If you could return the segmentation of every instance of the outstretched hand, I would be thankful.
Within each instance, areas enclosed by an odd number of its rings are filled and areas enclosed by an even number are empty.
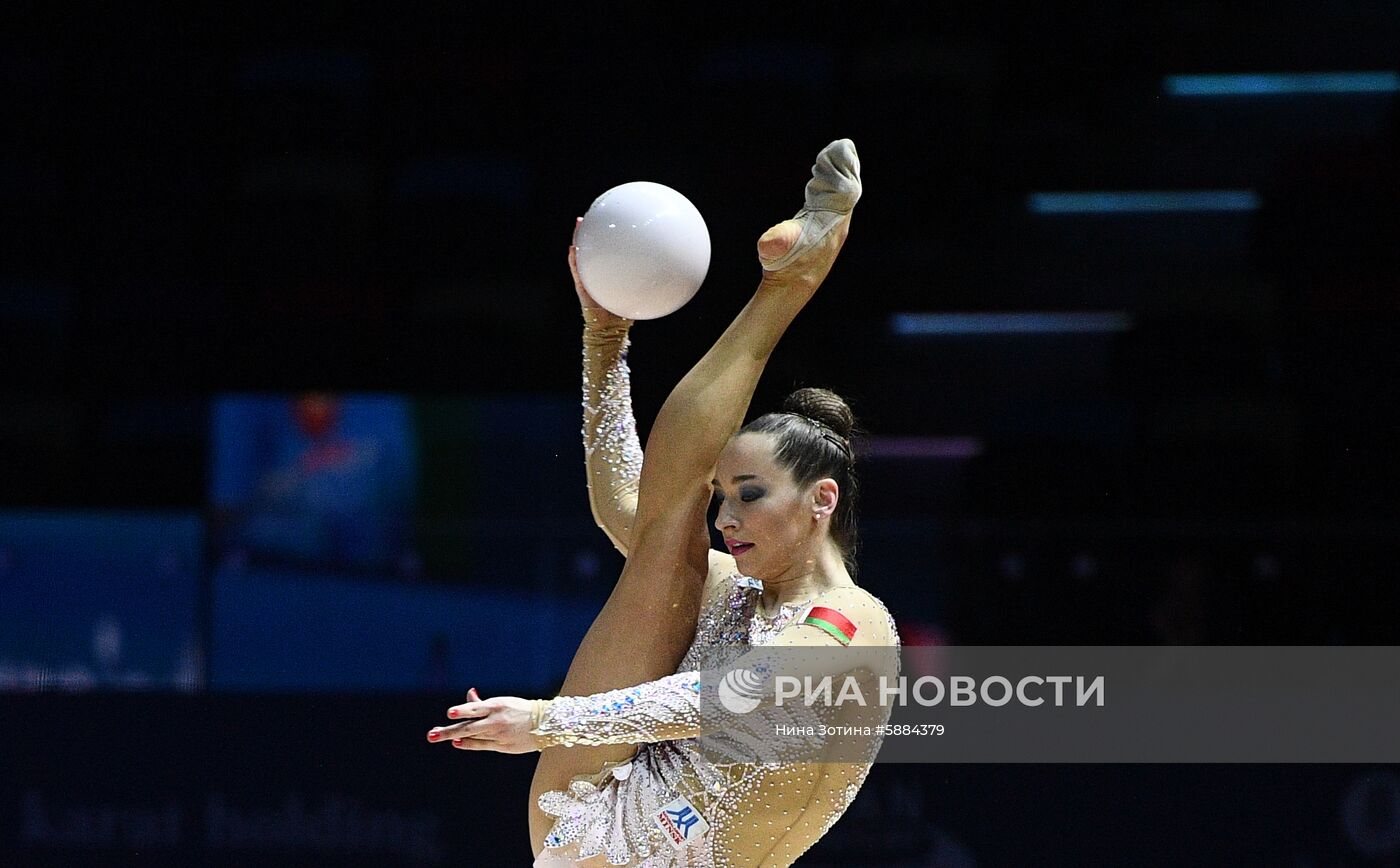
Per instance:
[[[465,722],[432,728],[427,735],[427,741],[434,743],[449,743],[460,750],[485,750],[515,754],[540,750],[537,739],[530,733],[533,722],[533,707],[530,701],[517,697],[494,697],[489,700],[482,700],[473,687],[467,695],[467,703],[448,708],[447,716]]]

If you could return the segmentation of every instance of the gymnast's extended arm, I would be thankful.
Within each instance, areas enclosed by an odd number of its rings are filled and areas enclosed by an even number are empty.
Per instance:
[[[570,246],[569,263],[581,305],[584,322],[583,341],[583,408],[582,431],[590,506],[595,521],[624,556],[628,555],[632,526],[635,519],[643,454],[637,432],[631,400],[627,352],[630,345],[628,334],[633,321],[613,314],[597,304],[586,291],[577,270],[576,247]]]

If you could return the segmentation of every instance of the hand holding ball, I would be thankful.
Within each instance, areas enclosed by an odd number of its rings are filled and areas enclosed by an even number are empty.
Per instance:
[[[578,273],[588,293],[598,304],[615,314],[631,319],[654,319],[676,311],[694,296],[708,271],[711,246],[706,223],[692,203],[677,191],[654,182],[630,182],[610,189],[595,200],[583,218],[576,235]]]

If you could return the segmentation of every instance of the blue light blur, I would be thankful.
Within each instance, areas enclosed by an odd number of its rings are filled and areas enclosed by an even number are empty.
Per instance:
[[[1333,94],[1391,93],[1400,91],[1400,73],[1393,71],[1373,71],[1367,72],[1260,73],[1246,74],[1195,74],[1171,75],[1164,78],[1163,91],[1169,96],[1192,97]]]
[[[1038,192],[1027,196],[1027,207],[1033,213],[1051,215],[1113,213],[1224,212],[1257,211],[1261,199],[1254,190],[1184,190],[1176,191]]]
[[[1099,333],[1112,333],[1126,331],[1132,327],[1132,316],[1123,312],[1015,312],[1011,313],[899,313],[891,317],[891,331],[898,336],[957,336],[980,335]]]

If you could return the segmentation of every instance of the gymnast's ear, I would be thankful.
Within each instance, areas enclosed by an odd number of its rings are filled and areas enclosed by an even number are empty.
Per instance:
[[[834,479],[824,478],[815,482],[812,489],[814,517],[818,519],[829,519],[834,512],[839,499],[839,485]]]

